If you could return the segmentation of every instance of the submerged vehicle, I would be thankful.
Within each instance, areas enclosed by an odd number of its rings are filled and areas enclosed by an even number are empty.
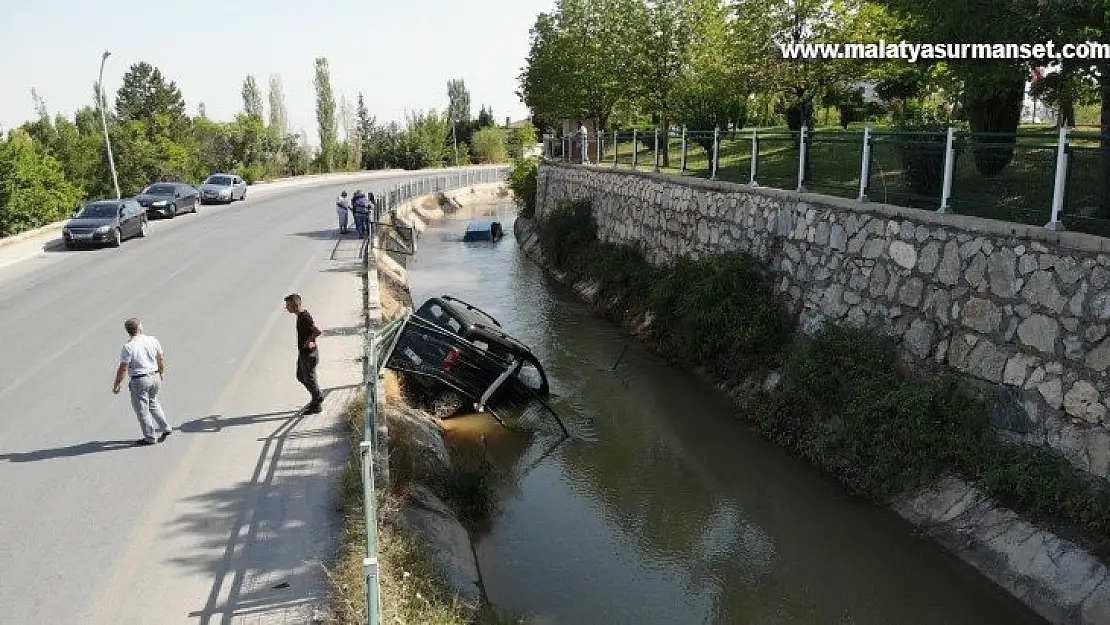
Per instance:
[[[549,384],[543,367],[529,348],[506,333],[497,320],[477,307],[454,297],[444,295],[430,298],[414,312],[407,313],[399,330],[391,337],[392,343],[383,355],[383,366],[404,374],[407,390],[421,396],[438,417],[447,417],[471,408],[480,412],[492,405],[517,405],[549,396]]]
[[[463,238],[463,242],[480,241],[499,241],[504,235],[502,224],[497,221],[472,221],[468,225]]]

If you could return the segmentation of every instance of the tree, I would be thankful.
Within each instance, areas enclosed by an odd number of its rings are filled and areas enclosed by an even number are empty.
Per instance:
[[[185,111],[185,103],[181,93],[174,82],[165,79],[159,69],[143,61],[132,66],[124,76],[123,84],[117,93],[115,107],[116,113],[121,122],[140,121],[153,126],[156,116],[163,115],[171,122],[175,130],[182,129],[186,120]]]
[[[442,167],[448,159],[450,140],[450,124],[445,115],[440,115],[434,109],[426,112],[420,111],[407,114],[407,127],[401,138],[403,164],[409,169],[420,169],[430,167]]]
[[[269,127],[276,132],[279,137],[283,137],[288,134],[288,115],[285,103],[282,80],[279,75],[275,74],[270,76],[269,83]]]
[[[476,131],[485,128],[497,126],[492,109],[484,106],[480,110],[480,112],[474,126]]]
[[[507,143],[507,134],[504,129],[490,126],[477,131],[472,138],[471,144],[473,154],[479,163],[502,163],[506,161],[508,156]]]
[[[471,120],[471,99],[470,94],[462,79],[450,79],[447,83],[447,89],[449,102],[447,112],[447,119],[454,123],[464,123],[469,124]]]
[[[513,158],[523,158],[525,147],[529,147],[538,142],[538,136],[535,126],[529,122],[525,122],[523,126],[518,128],[514,128],[509,131],[507,144],[510,154]]]
[[[338,141],[337,134],[336,105],[330,80],[330,73],[327,58],[320,57],[315,60],[315,74],[314,83],[316,94],[316,113],[320,143],[320,154],[325,171],[333,171]]]
[[[370,115],[366,107],[362,92],[359,92],[357,100],[356,116],[357,134],[359,141],[361,158],[360,159],[359,168],[364,169],[371,169],[371,151],[374,147],[371,139],[374,133],[375,127],[375,118]]]
[[[8,236],[44,225],[70,215],[81,201],[81,190],[66,180],[61,166],[53,157],[37,147],[29,135],[20,130],[14,130],[7,141],[0,142],[0,237]]]
[[[642,45],[644,4],[639,0],[558,0],[554,11],[540,14],[530,32],[531,42],[525,68],[518,79],[520,86],[518,95],[544,125],[553,125],[564,119],[596,118],[601,128],[606,127],[610,116],[617,105],[634,97],[630,87],[636,83],[637,65],[632,62]]]
[[[256,117],[260,120],[264,119],[264,108],[262,95],[258,84],[255,78],[252,74],[248,74],[245,79],[241,91],[244,107],[244,113],[249,116]]]

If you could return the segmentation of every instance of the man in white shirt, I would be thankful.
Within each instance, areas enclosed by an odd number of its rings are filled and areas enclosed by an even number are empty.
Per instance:
[[[120,362],[113,387],[113,393],[119,394],[125,374],[130,376],[129,387],[132,405],[138,419],[143,437],[137,441],[136,445],[152,445],[158,442],[162,442],[172,433],[172,428],[166,420],[157,397],[164,376],[165,364],[164,355],[160,344],[156,338],[144,334],[141,322],[138,318],[130,318],[125,321],[124,327],[131,339],[122,348]],[[156,440],[155,425],[159,435]]]
[[[336,210],[339,220],[340,234],[346,234],[348,231],[348,214],[351,209],[351,204],[347,197],[347,193],[344,189],[336,201]]]

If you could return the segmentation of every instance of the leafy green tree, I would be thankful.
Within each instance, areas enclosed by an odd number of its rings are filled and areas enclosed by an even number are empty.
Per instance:
[[[38,227],[61,219],[71,214],[80,204],[82,193],[80,189],[66,180],[61,166],[54,158],[38,147],[26,132],[15,129],[7,141],[0,143],[0,238]]]
[[[513,158],[523,158],[524,151],[526,147],[530,147],[538,142],[538,137],[536,127],[530,122],[525,122],[525,124],[521,127],[511,129],[508,134],[508,147],[510,154]]]
[[[255,78],[252,74],[248,74],[244,81],[241,93],[244,105],[244,113],[249,116],[257,117],[260,120],[264,119],[264,108],[262,94],[258,84]]]
[[[336,103],[330,79],[330,72],[327,59],[323,57],[318,57],[315,62],[315,74],[314,83],[316,94],[316,113],[320,143],[320,153],[322,165],[327,172],[333,171],[337,154],[338,136],[336,113]]]
[[[455,125],[457,140],[461,143],[469,142],[473,131],[470,93],[462,79],[450,79],[447,83],[448,105],[446,116],[449,122]]]
[[[187,124],[184,98],[174,82],[166,80],[159,69],[144,61],[131,66],[128,72],[124,75],[123,84],[117,93],[115,106],[116,114],[121,122],[140,121],[153,126],[156,116],[160,115],[165,116],[171,123],[175,131],[183,130]]]
[[[507,133],[504,129],[492,126],[481,129],[474,134],[471,142],[472,152],[478,163],[502,163],[506,161],[508,156],[507,141]]]

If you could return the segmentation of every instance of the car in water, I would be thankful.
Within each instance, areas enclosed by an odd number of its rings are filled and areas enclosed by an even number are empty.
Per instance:
[[[123,241],[133,237],[145,237],[147,232],[147,213],[135,199],[128,198],[120,200],[105,200],[89,202],[83,205],[67,223],[62,230],[65,247],[71,249],[85,245],[106,245],[118,248]]]
[[[528,347],[505,332],[497,320],[477,307],[454,297],[445,295],[430,298],[418,309],[407,316],[391,347],[384,355],[384,366],[405,375],[405,389],[414,393],[428,405],[437,416],[445,419],[471,407],[479,412],[492,405],[518,405],[549,396],[549,384],[543,366]]]
[[[174,182],[158,182],[147,187],[135,198],[146,211],[148,216],[160,216],[172,219],[180,213],[190,212],[195,213],[200,202],[199,191],[190,185]]]
[[[240,177],[234,174],[218,173],[209,176],[200,186],[200,197],[202,205],[216,202],[227,203],[245,199],[248,184]]]
[[[473,221],[469,223],[463,237],[463,242],[486,241],[497,242],[505,235],[501,223],[497,221],[480,220],[478,221]]]

